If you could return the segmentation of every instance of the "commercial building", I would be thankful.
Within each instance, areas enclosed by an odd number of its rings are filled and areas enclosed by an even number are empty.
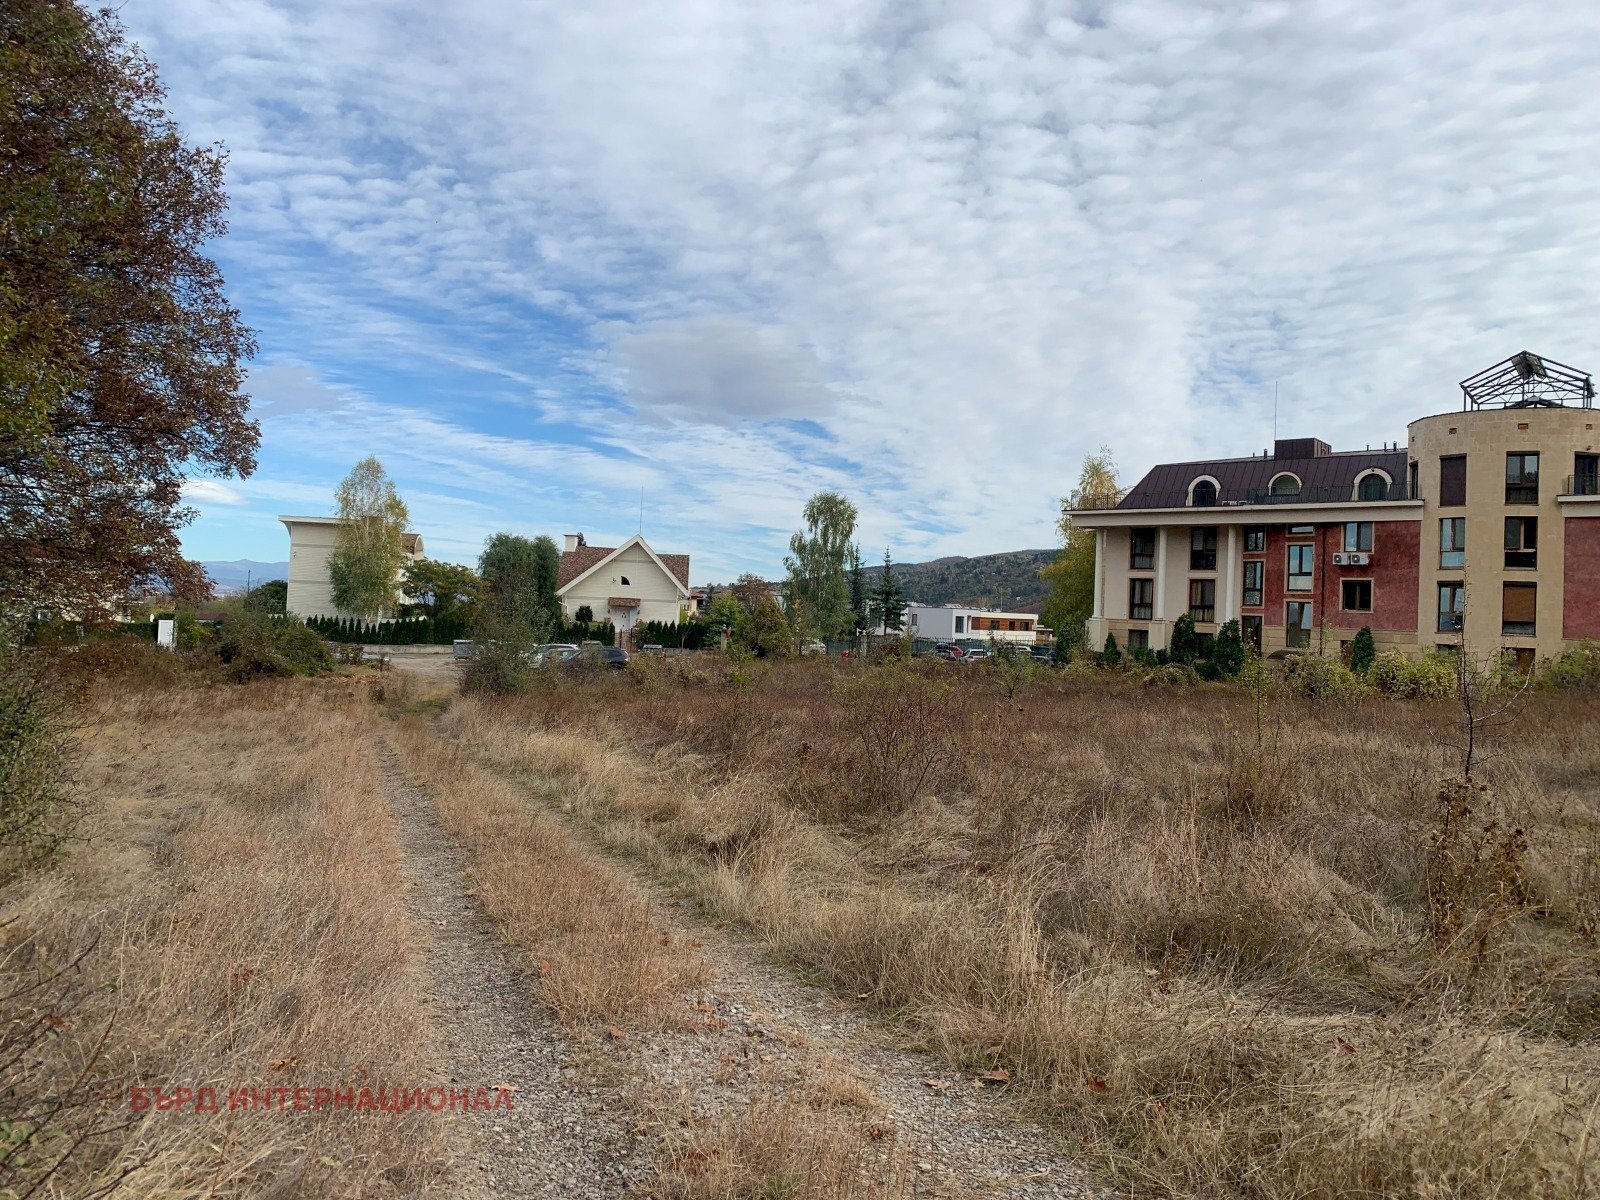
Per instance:
[[[909,604],[903,618],[905,628],[916,637],[938,641],[991,640],[1033,645],[1043,637],[1048,640],[1050,631],[1039,626],[1037,613],[1014,612],[950,605],[941,606]]]
[[[1158,465],[1113,504],[1074,511],[1073,525],[1096,531],[1095,605],[1085,633],[1096,646],[1110,634],[1121,644],[1165,648],[1177,617],[1187,612],[1204,639],[1232,618],[1268,657],[1288,652],[1340,653],[1363,625],[1370,628],[1380,649],[1469,648],[1477,657],[1504,648],[1525,665],[1600,633],[1600,449],[1591,376],[1524,351],[1461,382],[1462,408],[1411,422],[1406,445],[1342,453],[1312,438],[1282,440],[1258,456]]]

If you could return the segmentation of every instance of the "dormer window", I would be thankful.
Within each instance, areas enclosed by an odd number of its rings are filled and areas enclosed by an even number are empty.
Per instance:
[[[1376,470],[1371,470],[1361,475],[1357,483],[1356,500],[1364,502],[1382,501],[1387,499],[1392,481],[1386,473]]]
[[[1285,471],[1272,479],[1270,486],[1270,494],[1275,497],[1285,497],[1298,496],[1301,491],[1301,480],[1295,475]]]
[[[1191,486],[1190,503],[1192,507],[1211,507],[1217,504],[1218,491],[1216,482],[1208,478],[1202,478],[1195,481]]]

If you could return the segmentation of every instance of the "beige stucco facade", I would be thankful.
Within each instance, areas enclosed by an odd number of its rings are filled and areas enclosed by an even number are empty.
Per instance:
[[[340,520],[332,517],[280,516],[279,520],[286,526],[291,541],[288,572],[287,613],[302,617],[345,617],[354,615],[339,609],[332,601],[328,561],[334,549]],[[407,560],[421,559],[423,551],[420,535],[407,533]]]
[[[1578,454],[1598,451],[1597,412],[1588,408],[1540,407],[1462,411],[1423,418],[1409,425],[1409,444],[1424,510],[1420,544],[1421,582],[1418,599],[1418,627],[1423,645],[1454,645],[1463,640],[1470,647],[1532,650],[1538,659],[1557,654],[1570,640],[1562,636],[1568,585],[1564,570],[1568,517],[1600,517],[1600,508],[1588,497],[1573,497],[1568,490]],[[1507,583],[1536,585],[1536,632],[1530,636],[1503,632],[1503,590]],[[1536,566],[1506,567],[1506,517],[1534,517],[1537,521]],[[1506,455],[1538,453],[1537,501],[1515,504],[1507,500]],[[1438,631],[1439,583],[1464,582],[1467,602],[1461,634]],[[1465,517],[1465,561],[1461,567],[1441,567],[1441,519]],[[1442,504],[1442,459],[1465,455],[1465,504]]]

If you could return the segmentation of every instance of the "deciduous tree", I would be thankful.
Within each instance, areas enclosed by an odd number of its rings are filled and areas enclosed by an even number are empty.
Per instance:
[[[1105,447],[1085,457],[1077,487],[1062,501],[1057,526],[1063,545],[1062,553],[1041,573],[1052,585],[1051,595],[1045,606],[1044,617],[1058,639],[1070,646],[1081,640],[1085,623],[1093,612],[1095,532],[1075,527],[1069,515],[1073,510],[1091,506],[1109,506],[1121,498],[1116,469],[1109,450]]]
[[[471,568],[452,563],[423,558],[409,562],[404,569],[403,589],[426,616],[433,618],[460,616],[465,615],[477,601],[482,582]]]
[[[802,628],[826,638],[840,637],[853,625],[846,565],[858,514],[854,504],[838,493],[824,490],[813,495],[804,509],[805,529],[792,535],[789,555],[785,561],[788,572],[787,590],[794,617]]]
[[[541,622],[550,623],[559,620],[560,608],[556,592],[560,556],[552,539],[543,535],[532,539],[508,533],[497,533],[489,538],[479,560],[478,573],[482,581],[484,602],[495,610],[497,620],[519,621],[530,624]]]
[[[68,0],[8,0],[0,6],[0,559],[0,609],[59,604],[84,612],[110,607],[132,588],[158,585],[187,600],[208,594],[204,571],[182,557],[176,531],[193,516],[180,496],[185,475],[246,475],[254,469],[259,430],[249,417],[241,364],[255,352],[251,334],[225,296],[222,275],[201,247],[224,232],[223,151],[186,145],[167,111],[157,73],[107,10],[91,15]]]
[[[358,616],[376,618],[385,615],[396,603],[399,577],[406,561],[405,536],[409,513],[378,459],[370,456],[358,462],[336,491],[336,507],[340,523],[328,562],[332,599],[336,607]]]

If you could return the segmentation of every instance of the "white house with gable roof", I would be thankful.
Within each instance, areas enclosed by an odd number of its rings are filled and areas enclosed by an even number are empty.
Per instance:
[[[589,546],[582,533],[566,534],[557,576],[557,593],[567,620],[575,620],[579,609],[588,607],[595,621],[609,621],[620,631],[630,630],[641,621],[677,622],[689,603],[689,555],[656,553],[641,536],[632,537],[617,547]]]

